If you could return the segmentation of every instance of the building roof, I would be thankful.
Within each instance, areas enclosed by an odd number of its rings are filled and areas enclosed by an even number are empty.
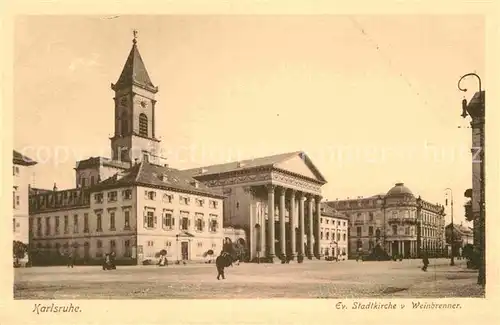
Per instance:
[[[473,233],[473,228],[464,226],[460,224],[453,224],[453,226],[454,230],[462,234],[472,235]],[[447,225],[446,228],[450,228],[451,227],[451,223]]]
[[[202,183],[189,176],[182,171],[164,166],[156,165],[146,161],[143,161],[122,172],[118,173],[94,186],[93,189],[99,190],[101,188],[112,188],[135,185],[138,186],[153,187],[202,195],[210,196],[218,198],[224,198],[222,192],[208,187]]]
[[[136,41],[134,37],[133,45],[124,66],[121,74],[116,84],[112,85],[112,89],[115,90],[136,85],[143,88],[155,93],[159,90],[154,86],[150,78],[138,49]]]
[[[131,163],[122,161],[113,160],[108,158],[102,157],[90,157],[90,158],[83,160],[77,162],[76,165],[75,169],[78,170],[90,168],[94,168],[98,166],[105,166],[112,167],[123,170],[128,169],[131,167]]]
[[[23,155],[17,151],[15,150],[13,150],[13,163],[19,165],[27,166],[31,166],[37,164],[37,162],[28,157]]]
[[[256,158],[208,166],[184,170],[187,173],[193,176],[193,177],[200,176],[229,173],[230,172],[239,171],[267,167],[277,168],[279,164],[284,162],[289,159],[300,156],[316,177],[319,182],[326,183],[326,180],[316,167],[314,165],[308,156],[302,151],[294,151],[296,152],[291,152]]]
[[[389,190],[386,195],[389,197],[394,196],[398,196],[407,195],[414,196],[410,189],[408,187],[404,186],[404,183],[396,183],[394,187]]]

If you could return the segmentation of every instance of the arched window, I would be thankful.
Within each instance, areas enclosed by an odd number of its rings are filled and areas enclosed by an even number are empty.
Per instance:
[[[141,113],[139,116],[139,135],[147,137],[148,135],[148,119],[146,115],[147,114]]]

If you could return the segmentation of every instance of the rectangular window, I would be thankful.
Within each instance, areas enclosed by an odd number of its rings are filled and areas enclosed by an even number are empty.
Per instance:
[[[131,249],[130,240],[125,240],[124,244],[125,248],[124,253],[124,257],[131,257],[132,255]]]
[[[123,191],[122,192],[122,196],[124,200],[131,200],[132,198],[132,191],[131,189],[127,189]]]
[[[88,233],[89,231],[89,226],[88,213],[84,213],[84,233]]]
[[[114,250],[116,246],[116,244],[115,240],[110,240],[110,247],[111,251],[115,251]]]
[[[146,189],[145,194],[145,199],[151,200],[155,200],[156,194],[156,192],[154,191],[147,191]]]
[[[397,235],[397,226],[395,225],[392,226],[393,234],[396,235]]]
[[[214,200],[210,200],[209,203],[209,207],[212,208],[216,209],[218,206],[218,202]]]
[[[110,213],[110,230],[112,231],[116,230],[115,227],[115,213],[116,212],[112,211]]]
[[[16,232],[16,220],[17,219],[13,218],[13,232]]]
[[[163,221],[163,228],[168,229],[173,229],[173,228],[175,225],[175,221],[173,217],[173,211],[169,210],[164,210]]]
[[[95,181],[94,176],[91,176],[90,179],[91,181],[90,182],[91,184],[89,185],[94,185],[95,183]]]
[[[179,198],[180,204],[187,205],[189,205],[189,197],[183,196],[179,196]]]
[[[337,242],[340,241],[340,233],[337,233]]]
[[[103,203],[103,193],[98,193],[94,194],[94,199],[96,203]]]
[[[198,216],[196,220],[196,224],[195,226],[196,230],[201,232],[202,230],[203,232],[204,226],[204,222],[202,218],[203,218],[202,216]]]
[[[79,231],[79,224],[78,215],[74,215],[74,227],[73,231],[74,233],[78,233]]]
[[[155,220],[154,212],[152,211],[147,211],[145,218],[144,227],[147,228],[154,228],[156,223]]]
[[[42,224],[41,217],[38,217],[37,220],[37,236],[40,237],[42,236]]]
[[[125,230],[129,230],[130,228],[130,211],[126,210],[125,212],[124,210],[124,228]]]
[[[373,236],[373,226],[369,226],[369,236]]]
[[[55,216],[55,235],[59,235],[60,231],[60,220],[59,216]]]
[[[172,203],[173,197],[173,195],[169,194],[164,194],[163,197],[163,201],[168,203]]]
[[[209,231],[212,232],[217,232],[218,228],[218,223],[217,219],[216,219],[212,217],[210,220],[209,227]]]
[[[189,218],[187,217],[182,217],[181,222],[181,230],[188,230],[189,228]]]
[[[69,218],[66,214],[66,216],[64,216],[64,232],[65,234],[69,233]]]
[[[346,241],[346,237],[347,237],[345,233],[343,235],[343,241]]]
[[[97,213],[96,215],[97,223],[96,231],[98,232],[102,232],[102,217],[101,213]]]
[[[45,220],[45,236],[50,236],[50,217],[46,217]]]
[[[196,199],[196,203],[198,207],[203,207],[204,203],[204,200],[202,199]]]
[[[374,217],[374,216],[373,212],[369,212],[369,221],[373,221]]]
[[[112,191],[107,193],[108,202],[116,202],[117,200],[117,191]]]
[[[362,235],[362,228],[361,227],[357,227],[357,237],[361,237]]]

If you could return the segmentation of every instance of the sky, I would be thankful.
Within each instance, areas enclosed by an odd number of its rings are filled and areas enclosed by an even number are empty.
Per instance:
[[[471,186],[471,129],[467,129],[469,121],[460,117],[462,98],[470,99],[477,88],[477,80],[465,79],[463,85],[471,90],[466,94],[457,90],[457,82],[461,75],[472,72],[484,75],[485,47],[485,22],[481,16],[401,16],[173,16],[18,16],[15,22],[14,71],[14,147],[40,163],[33,168],[32,183],[35,187],[51,188],[55,182],[59,188],[75,187],[75,161],[93,156],[110,156],[110,137],[114,132],[114,113],[112,83],[117,81],[131,47],[134,29],[138,30],[138,47],[153,83],[159,87],[156,109],[156,132],[171,167],[182,169],[299,150],[304,150],[328,181],[322,190],[325,199],[332,200],[386,193],[396,182],[402,182],[416,194],[431,202],[445,204],[445,188],[451,188],[455,199],[454,222],[463,222],[463,192]]]

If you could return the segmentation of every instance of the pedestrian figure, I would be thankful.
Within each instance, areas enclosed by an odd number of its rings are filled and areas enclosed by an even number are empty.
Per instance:
[[[67,256],[68,257],[67,260],[67,265],[68,269],[69,267],[73,268],[74,266],[74,264],[73,255],[71,251],[68,251]]]
[[[218,274],[217,276],[217,280],[220,280],[221,275],[223,280],[224,278],[225,280],[224,268],[229,266],[232,265],[232,260],[231,256],[227,253],[223,251],[222,251],[220,255],[216,258],[216,266]]]
[[[423,253],[423,257],[422,259],[423,265],[422,269],[425,273],[426,272],[429,264],[429,259],[427,254],[428,253],[424,251]]]

